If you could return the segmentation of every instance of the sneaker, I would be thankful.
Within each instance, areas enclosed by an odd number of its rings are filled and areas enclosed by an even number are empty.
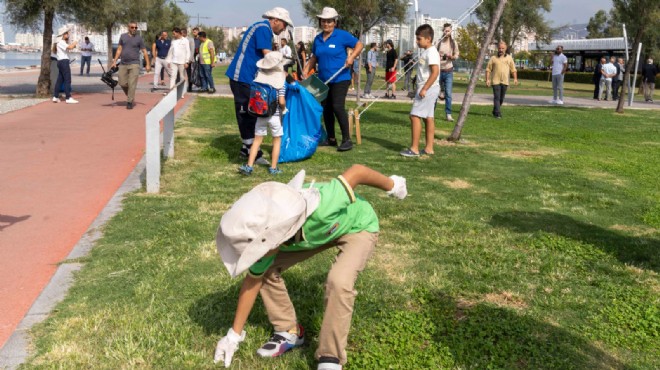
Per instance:
[[[216,91],[216,89],[214,88],[212,88],[208,90],[209,95],[210,94],[214,94]]]
[[[450,122],[453,122],[454,120],[451,114],[447,114],[446,116],[446,120]]]
[[[68,104],[76,104],[80,102],[76,100],[71,97],[70,97],[64,101]]]
[[[552,104],[557,104],[557,100],[553,100],[555,99],[551,100],[547,103]]]
[[[319,364],[318,362],[317,370],[342,370],[342,366],[340,364],[338,358],[322,356],[319,359]]]
[[[282,173],[282,170],[278,169],[280,168],[275,168],[269,167],[268,172],[269,170],[269,174],[273,175],[277,175]]]
[[[564,105],[564,102],[561,100],[557,100],[556,103],[558,105]]]
[[[421,155],[418,153],[413,152],[410,148],[404,150],[399,153],[401,156],[408,157],[418,157]]]
[[[60,102],[59,98],[55,97],[52,97],[52,102],[54,103],[58,103]]]
[[[133,109],[134,105],[132,102],[128,102],[126,108],[129,110]]]
[[[337,142],[336,139],[332,138],[331,139],[327,139],[323,141],[318,144],[320,146],[332,146],[336,147],[337,146]]]
[[[238,168],[238,170],[241,174],[246,175],[248,176],[252,174],[253,170],[253,167],[246,164],[244,164]]]
[[[293,334],[286,332],[275,332],[268,341],[257,350],[257,354],[262,357],[277,357],[294,348],[300,346],[304,343],[304,330],[302,326],[298,324],[298,334]]]
[[[342,152],[351,150],[353,147],[352,141],[349,139],[350,140],[343,141],[340,146],[337,147],[337,151]]]

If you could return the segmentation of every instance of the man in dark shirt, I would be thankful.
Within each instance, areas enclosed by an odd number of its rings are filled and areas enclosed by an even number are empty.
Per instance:
[[[593,99],[598,100],[599,100],[600,91],[599,88],[600,84],[600,80],[602,75],[601,69],[604,62],[599,62],[595,68],[593,78],[593,82],[595,86],[594,90]]]
[[[653,60],[649,58],[646,63],[642,68],[642,80],[644,91],[645,101],[651,103],[653,102],[653,98],[655,86],[655,82],[656,76],[659,72],[657,66],[653,64]]]
[[[153,43],[152,48],[152,55],[154,63],[154,68],[155,70],[153,84],[154,84],[154,88],[158,88],[159,84],[159,75],[160,77],[160,85],[165,85],[164,78],[164,73],[163,71],[167,72],[169,77],[169,69],[165,60],[168,54],[169,50],[171,46],[171,42],[166,31],[162,31],[159,36],[157,40]]]
[[[121,87],[127,96],[127,109],[132,109],[134,100],[138,77],[139,77],[140,65],[139,53],[142,52],[145,59],[147,72],[150,72],[150,63],[144,42],[141,36],[137,35],[137,22],[130,22],[128,25],[128,32],[120,36],[119,44],[112,63],[111,68],[117,67],[117,60],[121,58],[121,63],[119,66],[118,83]]]

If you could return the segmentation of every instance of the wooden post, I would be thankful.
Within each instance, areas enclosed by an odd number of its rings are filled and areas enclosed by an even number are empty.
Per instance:
[[[361,140],[360,121],[360,117],[359,110],[357,109],[355,110],[354,111],[354,115],[355,127],[357,144],[359,145],[361,144]]]
[[[352,136],[353,131],[354,117],[355,111],[354,109],[350,109],[348,113],[349,127],[349,135]]]

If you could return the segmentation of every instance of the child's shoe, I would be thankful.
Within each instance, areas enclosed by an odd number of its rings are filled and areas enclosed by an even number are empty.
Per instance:
[[[241,174],[246,175],[251,175],[253,171],[253,167],[246,164],[243,165],[238,168],[240,169],[238,169]]]
[[[300,346],[304,343],[304,330],[302,326],[298,324],[298,334],[286,332],[275,332],[268,341],[257,350],[257,354],[262,357],[277,357],[294,348]]]
[[[320,357],[318,365],[317,370],[342,370],[342,366],[340,364],[338,359],[333,357],[327,357],[324,356]]]
[[[282,173],[282,171],[278,168],[274,168],[270,167],[269,169],[269,173],[272,175],[277,175]]]

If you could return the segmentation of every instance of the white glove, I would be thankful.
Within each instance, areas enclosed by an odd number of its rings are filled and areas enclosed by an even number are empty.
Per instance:
[[[285,107],[281,113],[281,117],[282,116],[286,115],[289,111],[288,108]]]
[[[229,368],[234,354],[237,350],[240,342],[242,342],[245,338],[246,332],[243,330],[240,335],[234,332],[233,328],[230,328],[227,333],[227,335],[220,340],[217,345],[214,357],[214,364],[224,360],[224,366]]]
[[[407,195],[406,178],[395,175],[389,177],[393,180],[394,184],[393,188],[387,192],[388,195],[393,196],[399,199],[404,199]]]

